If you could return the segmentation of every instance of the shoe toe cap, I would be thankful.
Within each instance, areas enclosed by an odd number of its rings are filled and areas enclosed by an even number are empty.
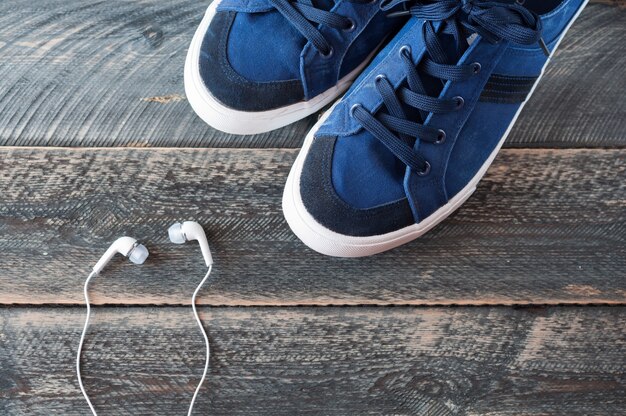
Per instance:
[[[286,106],[304,100],[304,93],[302,83],[299,79],[268,81],[259,81],[248,79],[235,70],[228,58],[228,45],[230,33],[238,13],[234,12],[218,12],[213,18],[201,44],[199,68],[200,75],[205,86],[212,96],[226,106],[239,111],[266,111]],[[250,61],[259,60],[254,56]],[[246,50],[241,51],[245,54]]]
[[[413,224],[414,220],[410,206],[406,198],[379,205],[375,207],[366,209],[356,208],[347,203],[340,198],[334,188],[332,181],[332,164],[333,150],[337,137],[316,137],[313,142],[307,154],[300,177],[300,195],[305,208],[310,215],[321,225],[334,232],[348,236],[364,237],[384,234],[398,230]]]

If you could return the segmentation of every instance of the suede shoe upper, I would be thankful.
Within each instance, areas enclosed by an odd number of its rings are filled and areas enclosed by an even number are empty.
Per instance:
[[[336,85],[338,80],[362,64],[387,36],[404,22],[403,17],[389,19],[380,11],[378,1],[364,0],[215,0],[220,2],[202,43],[199,62],[201,79],[213,96],[227,107],[243,111],[263,111],[278,108],[315,97]]]
[[[489,165],[518,112],[540,76],[550,53],[556,46],[569,23],[584,4],[584,0],[527,0],[524,7],[512,1],[451,0],[425,1],[386,1],[384,9],[406,3],[406,9],[413,17],[364,72],[316,132],[306,157],[300,178],[300,192],[304,206],[317,222],[332,231],[349,236],[373,236],[392,232],[426,220],[458,194]]]

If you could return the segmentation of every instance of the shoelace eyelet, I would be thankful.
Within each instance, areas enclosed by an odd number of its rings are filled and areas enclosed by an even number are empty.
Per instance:
[[[440,129],[439,128],[438,133],[437,140],[433,143],[438,144],[442,144],[446,139],[446,133],[444,130]]]
[[[419,176],[425,176],[429,174],[431,170],[431,165],[427,160],[423,169],[423,170],[417,172],[415,173]]]
[[[385,80],[388,78],[383,74],[378,74],[375,78],[375,82],[377,82],[381,80]]]
[[[334,48],[331,46],[329,51],[326,54],[320,51],[320,56],[325,59],[328,59],[332,57],[334,53]]]
[[[472,65],[473,71],[474,74],[478,74],[481,70],[482,67],[480,63],[476,62],[475,61]]]
[[[411,56],[411,47],[408,45],[403,45],[399,50],[400,57],[404,55],[410,58]]]
[[[350,116],[354,118],[354,113],[357,108],[361,107],[363,106],[359,103],[356,103],[352,105],[349,112]]]
[[[347,33],[353,32],[356,28],[356,22],[351,18],[347,18],[351,25],[343,29],[342,30]]]
[[[425,159],[427,155],[410,145],[409,138],[418,138],[423,132],[427,132],[424,139],[431,143],[443,143],[447,134],[442,130],[434,130],[426,126],[424,114],[434,113],[467,112],[464,108],[465,102],[463,96],[440,97],[441,91],[445,92],[445,83],[452,81],[464,81],[482,72],[481,64],[477,62],[464,63],[461,69],[448,62],[462,59],[463,45],[472,44],[479,36],[489,42],[499,43],[500,39],[516,43],[532,45],[541,34],[541,20],[539,15],[516,4],[510,4],[513,0],[494,2],[483,0],[454,0],[438,1],[432,0],[400,12],[388,13],[389,17],[411,15],[424,21],[422,35],[428,56],[423,60],[418,52],[413,58],[410,45],[402,45],[397,49],[399,63],[403,65],[408,85],[398,91],[396,87],[376,83],[378,98],[387,109],[387,113],[378,118],[376,109],[359,111],[359,117],[355,117],[362,127],[389,149],[394,156],[406,165],[418,176],[429,175],[432,165]],[[441,34],[454,36],[458,53],[453,60],[439,45],[442,41]],[[439,91],[426,91],[422,84],[428,79],[426,75],[444,82],[444,88]],[[404,104],[414,108],[422,114],[422,123],[407,119],[407,114],[400,114]],[[385,12],[407,0],[380,0],[380,8]],[[437,30],[436,26],[439,21],[446,21],[446,29]],[[355,105],[350,110],[354,117],[359,105]],[[475,97],[469,104],[475,105]],[[442,174],[440,166],[436,174]],[[470,37],[464,42],[468,31]],[[454,20],[450,25],[447,20]]]

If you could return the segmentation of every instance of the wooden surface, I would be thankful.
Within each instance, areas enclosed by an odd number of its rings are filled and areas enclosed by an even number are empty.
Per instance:
[[[622,307],[510,308],[356,308],[230,308],[202,309],[201,313],[213,344],[212,371],[197,403],[196,414],[229,415],[438,415],[621,415],[626,407],[626,377],[623,366],[626,341]],[[202,341],[187,308],[98,308],[86,346],[85,385],[101,415],[184,415],[203,366]],[[89,411],[79,392],[73,371],[74,354],[84,312],[77,308],[41,308],[33,310],[0,310],[0,328],[11,353],[0,350],[0,361],[4,375],[0,383],[0,413],[6,414],[50,415],[85,415]]]
[[[2,229],[0,244],[6,271],[0,274],[1,303],[46,304],[73,304],[82,302],[81,282],[92,264],[118,235],[129,234],[141,239],[152,250],[150,260],[140,268],[117,262],[107,270],[112,277],[93,286],[94,303],[125,304],[184,304],[204,270],[199,251],[194,245],[178,246],[170,243],[165,230],[174,222],[193,218],[206,226],[217,263],[210,288],[199,302],[212,305],[399,304],[623,303],[626,299],[626,150],[506,150],[501,153],[472,198],[457,213],[421,239],[390,252],[367,259],[337,259],[313,253],[292,234],[282,216],[280,202],[286,175],[297,153],[293,150],[266,150],[30,149],[12,148],[0,152],[0,188],[5,190],[0,206]]]
[[[315,121],[315,115],[275,132],[263,134],[252,138],[222,134],[208,127],[190,110],[184,94],[182,69],[189,42],[209,2],[193,0],[30,0],[3,0],[0,4],[0,81],[9,88],[0,88],[0,145],[47,146],[76,146],[299,147],[306,133]],[[554,57],[542,83],[525,109],[508,141],[511,146],[559,147],[625,146],[626,105],[623,95],[626,85],[624,70],[626,66],[626,0],[590,4],[572,28]]]
[[[150,258],[141,268],[117,258],[92,285],[91,295],[96,305],[83,359],[86,386],[100,415],[184,415],[203,367],[203,344],[189,307],[190,296],[205,271],[197,246],[169,244],[166,228],[175,221],[193,219],[205,225],[216,261],[214,274],[200,295],[201,313],[212,343],[211,370],[194,414],[235,415],[503,415],[626,415],[626,98],[626,0],[593,0],[569,33],[503,149],[475,193],[459,211],[421,239],[384,254],[365,259],[333,259],[311,252],[291,233],[280,212],[281,190],[298,148],[316,116],[271,133],[250,137],[227,136],[208,127],[194,115],[184,97],[182,66],[188,43],[208,3],[189,0],[3,0],[0,4],[0,238],[0,416],[89,414],[74,373],[74,356],[84,317],[82,285],[90,268],[114,239],[125,233],[140,238],[150,248]]]

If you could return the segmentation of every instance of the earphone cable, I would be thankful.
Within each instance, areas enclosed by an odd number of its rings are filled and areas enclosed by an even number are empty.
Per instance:
[[[88,287],[90,280],[98,274],[94,271],[89,274],[89,275],[84,285],[84,294],[86,305],[87,310],[86,317],[79,344],[76,359],[76,368],[77,376],[79,384],[81,391],[87,402],[90,408],[93,415],[97,416],[96,412],[89,398],[85,389],[82,381],[80,359],[85,336],[88,328],[91,310],[90,306],[90,302],[88,294]]]
[[[206,351],[205,365],[201,379],[194,393],[187,415],[191,416],[193,409],[197,396],[206,377],[208,371],[210,358],[210,346],[208,337],[201,320],[198,314],[196,306],[196,298],[198,294],[202,287],[209,277],[212,269],[212,265],[210,265],[206,274],[195,290],[192,297],[192,307],[195,319],[197,323],[200,328],[205,341]]]
[[[90,273],[84,284],[84,295],[87,309],[85,321],[79,343],[76,358],[76,371],[79,384],[82,393],[93,415],[97,416],[95,409],[86,391],[82,381],[81,368],[81,362],[80,360],[85,337],[89,325],[91,310],[88,288],[91,279],[97,275],[95,271]],[[192,297],[192,305],[193,313],[197,323],[201,330],[204,340],[206,348],[206,355],[203,373],[200,381],[194,393],[188,412],[188,416],[192,414],[193,408],[195,401],[208,372],[210,357],[210,345],[208,337],[197,311],[196,304],[196,299],[198,294],[202,287],[209,277],[212,269],[212,265],[210,265],[206,274],[195,290]]]

